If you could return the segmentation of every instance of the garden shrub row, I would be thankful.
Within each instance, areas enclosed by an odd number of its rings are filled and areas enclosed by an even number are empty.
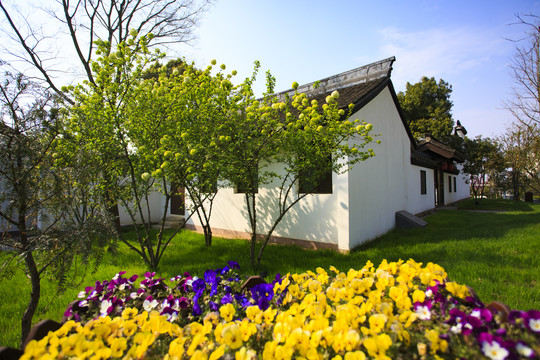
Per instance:
[[[224,268],[205,271],[204,277],[198,278],[186,273],[167,280],[155,277],[155,273],[147,273],[137,286],[137,275],[126,278],[122,272],[109,281],[96,282],[95,286],[87,287],[66,310],[64,326],[40,340],[31,340],[20,359],[55,358],[105,359],[110,358],[137,359],[348,359],[503,359],[538,358],[540,354],[540,311],[504,311],[503,307],[487,307],[465,286],[449,280],[443,268],[433,263],[424,264],[410,260],[395,262],[383,261],[377,268],[370,261],[362,268],[342,272],[332,266],[328,271],[321,268],[301,274],[276,275],[271,283],[260,282],[250,288],[243,286],[244,280],[237,274],[238,264],[230,261]]]

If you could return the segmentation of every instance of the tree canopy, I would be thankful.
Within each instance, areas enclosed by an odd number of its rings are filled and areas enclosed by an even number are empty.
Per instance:
[[[437,82],[434,77],[429,78],[424,76],[417,84],[406,83],[406,92],[399,92],[397,96],[407,122],[413,135],[416,139],[420,139],[430,134],[439,140],[444,141],[446,137],[450,136],[454,125],[454,120],[451,112],[453,104],[450,99],[450,95],[452,91],[452,86],[441,79]]]

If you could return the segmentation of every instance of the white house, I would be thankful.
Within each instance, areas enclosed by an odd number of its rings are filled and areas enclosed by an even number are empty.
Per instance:
[[[390,77],[394,58],[392,57],[318,81],[318,89],[311,83],[297,89],[316,99],[323,99],[335,89],[340,92],[339,103],[345,109],[350,103],[354,104],[352,119],[361,119],[373,124],[374,133],[380,133],[381,144],[372,144],[376,156],[356,165],[347,173],[340,175],[333,173],[328,193],[312,194],[303,199],[290,210],[274,232],[273,241],[297,244],[314,248],[333,248],[344,252],[387,232],[396,225],[395,213],[404,210],[416,215],[431,210],[438,206],[454,202],[469,197],[469,188],[464,175],[459,172],[459,162],[463,160],[462,156],[454,150],[431,138],[417,144],[406,124]],[[247,238],[250,231],[244,194],[235,193],[234,188],[221,188],[216,195],[211,220],[213,234],[218,236]],[[277,183],[258,187],[258,213],[263,222],[257,225],[262,235],[270,226],[263,221],[272,217],[273,203],[277,193]],[[193,215],[185,226],[190,229],[203,230],[197,218]],[[279,172],[279,164],[275,164],[275,171]]]

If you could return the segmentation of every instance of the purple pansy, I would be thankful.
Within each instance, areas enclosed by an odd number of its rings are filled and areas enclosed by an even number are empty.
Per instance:
[[[220,301],[222,305],[224,305],[228,303],[232,303],[234,300],[232,294],[227,294],[223,296]]]
[[[258,305],[261,310],[266,310],[269,306],[274,294],[273,288],[272,284],[261,283],[254,286],[251,290],[252,297],[256,305]]]

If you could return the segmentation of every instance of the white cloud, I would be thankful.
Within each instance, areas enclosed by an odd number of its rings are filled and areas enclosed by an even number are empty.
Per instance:
[[[413,83],[419,81],[422,76],[446,77],[451,76],[456,76],[489,63],[492,56],[499,55],[504,51],[503,39],[492,33],[473,28],[439,29],[432,29],[413,32],[405,32],[393,27],[381,30],[382,44],[379,50],[386,56],[395,55],[397,59],[396,69],[392,76],[397,88],[404,88],[407,81]]]

